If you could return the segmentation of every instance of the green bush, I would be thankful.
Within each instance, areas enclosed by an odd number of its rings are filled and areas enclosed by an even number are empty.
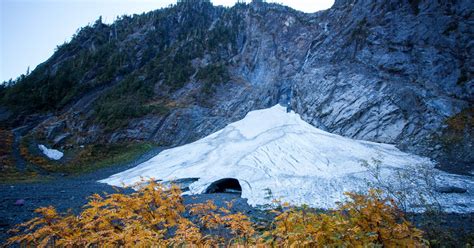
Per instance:
[[[230,77],[226,67],[224,65],[220,64],[212,64],[202,68],[201,68],[197,74],[197,78],[203,82],[204,82],[204,84],[203,89],[204,93],[209,94],[213,93],[215,90],[215,86],[226,82],[230,80]]]
[[[105,125],[106,129],[111,130],[119,128],[124,126],[128,123],[130,119],[141,117],[148,114],[153,113],[163,114],[167,112],[167,108],[161,105],[151,105],[147,104],[153,97],[153,85],[137,78],[132,75],[123,80],[122,82],[113,88],[99,99],[95,107],[96,119],[98,122]]]

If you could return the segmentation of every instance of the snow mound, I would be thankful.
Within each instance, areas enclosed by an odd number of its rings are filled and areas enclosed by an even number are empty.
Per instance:
[[[54,149],[50,149],[45,146],[41,144],[37,146],[39,147],[39,148],[43,153],[45,155],[49,158],[53,160],[60,160],[63,156],[64,155],[61,151]]]
[[[189,185],[189,194],[203,193],[214,182],[224,178],[236,178],[242,187],[242,197],[248,199],[249,204],[254,205],[271,204],[272,198],[298,205],[303,204],[326,209],[335,207],[337,203],[344,200],[344,191],[359,191],[366,192],[370,184],[382,183],[387,187],[397,187],[407,189],[414,199],[420,197],[418,193],[428,184],[424,182],[422,176],[427,171],[437,173],[426,177],[432,177],[435,182],[450,182],[449,186],[468,188],[468,192],[463,194],[436,194],[427,196],[428,200],[440,202],[448,211],[459,212],[468,212],[474,210],[473,183],[470,178],[447,174],[433,169],[434,165],[429,159],[402,152],[392,145],[350,139],[320,130],[303,121],[297,113],[287,112],[285,107],[278,105],[271,108],[250,112],[244,119],[230,124],[223,129],[193,143],[166,150],[149,160],[135,167],[100,181],[115,186],[131,185],[140,182],[142,178],[152,178],[165,181],[190,178],[200,178]],[[407,175],[413,175],[416,179],[406,181]],[[378,166],[366,167],[373,162]],[[422,173],[421,168],[429,168]]]

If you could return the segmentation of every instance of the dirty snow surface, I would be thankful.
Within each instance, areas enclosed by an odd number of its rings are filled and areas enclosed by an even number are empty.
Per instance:
[[[41,144],[37,146],[43,153],[45,155],[49,158],[53,160],[59,160],[63,157],[63,153],[61,151],[54,149],[50,149],[45,146]]]
[[[132,185],[147,177],[165,181],[190,178],[200,178],[190,184],[188,193],[193,194],[203,193],[211,183],[224,178],[237,178],[242,188],[242,197],[248,199],[249,204],[254,206],[270,204],[273,198],[295,205],[305,204],[315,207],[328,209],[335,207],[337,203],[345,199],[344,191],[366,192],[369,187],[376,185],[390,191],[404,192],[408,198],[405,202],[407,211],[424,211],[417,207],[421,200],[442,205],[445,212],[474,212],[474,184],[471,177],[448,174],[434,169],[434,165],[429,159],[402,152],[392,145],[350,139],[320,130],[303,121],[297,113],[287,112],[285,107],[278,105],[271,108],[250,112],[244,119],[230,124],[223,129],[192,143],[164,151],[151,159],[135,167],[100,181],[115,186]],[[434,190],[440,187],[454,187],[468,190],[464,193],[438,193]]]

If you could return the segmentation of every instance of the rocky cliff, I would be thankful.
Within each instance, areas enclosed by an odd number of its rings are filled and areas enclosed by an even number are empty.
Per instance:
[[[2,122],[11,126],[22,126],[38,116],[48,117],[29,132],[38,139],[62,149],[98,143],[114,143],[133,140],[150,141],[167,146],[176,146],[196,140],[224,127],[228,123],[243,118],[249,111],[272,106],[278,103],[286,104],[317,128],[352,138],[395,144],[403,150],[433,157],[442,169],[460,173],[470,173],[474,168],[472,148],[473,122],[474,21],[472,1],[381,0],[338,0],[331,9],[311,14],[302,13],[280,5],[255,1],[250,4],[237,4],[231,8],[216,7],[207,1],[181,1],[171,7],[132,17],[123,17],[110,25],[103,24],[100,19],[94,25],[80,29],[70,43],[59,46],[55,54],[32,72],[0,88]]]

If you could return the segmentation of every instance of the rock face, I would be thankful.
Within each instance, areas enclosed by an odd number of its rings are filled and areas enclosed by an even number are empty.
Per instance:
[[[311,14],[302,13],[280,5],[255,1],[250,4],[238,4],[232,8],[215,7],[203,0],[192,3],[180,3],[173,7],[121,20],[111,25],[105,25],[99,21],[92,27],[80,32],[67,47],[59,49],[52,57],[29,76],[31,80],[47,75],[46,80],[59,76],[67,63],[82,64],[85,55],[103,52],[105,57],[118,51],[128,56],[119,60],[118,69],[109,71],[98,65],[78,74],[78,82],[71,83],[79,93],[70,96],[65,93],[54,116],[41,123],[32,133],[45,133],[52,142],[73,145],[130,140],[147,140],[170,146],[180,145],[194,141],[222,128],[229,123],[243,118],[248,111],[269,107],[278,103],[285,104],[317,128],[352,138],[395,144],[403,150],[435,158],[443,169],[466,174],[474,169],[472,154],[472,107],[474,96],[473,79],[474,57],[473,2],[468,0],[454,1],[399,0],[370,1],[366,0],[338,0],[331,9]],[[108,129],[96,119],[112,92],[130,84],[130,77],[151,87],[145,89],[147,100],[135,101],[132,92],[138,92],[141,87],[116,94],[136,105],[149,106],[158,103],[166,107],[167,112],[153,112],[127,119],[124,125]],[[446,120],[458,119],[462,112],[462,127],[452,131]],[[227,77],[210,77],[222,65]],[[177,78],[183,79],[171,85]]]
[[[473,52],[472,2],[466,1],[451,2],[431,1],[337,1],[332,9],[318,15],[327,22],[320,22],[323,29],[317,37],[313,40],[301,70],[294,78],[292,104],[298,113],[314,125],[332,132],[359,139],[398,144],[403,149],[437,158],[444,157],[443,151],[425,149],[434,146],[440,142],[433,137],[443,129],[445,119],[458,113],[464,108],[472,108],[473,86],[472,74],[474,62],[472,56],[467,55]],[[472,139],[464,145],[472,150]],[[472,123],[467,134],[472,136]]]

